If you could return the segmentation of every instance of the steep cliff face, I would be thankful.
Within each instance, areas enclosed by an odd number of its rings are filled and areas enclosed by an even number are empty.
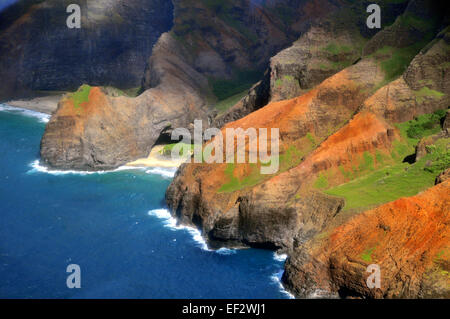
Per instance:
[[[422,49],[415,57],[409,65],[403,75],[394,81],[384,86],[380,89],[364,103],[363,108],[381,115],[387,119],[394,122],[402,122],[410,120],[419,115],[425,113],[431,113],[437,110],[448,107],[448,97],[450,93],[450,29],[447,27],[438,34],[432,43]],[[390,51],[383,48],[373,55],[382,55],[384,51]],[[412,49],[416,44],[406,48],[407,51]]]
[[[194,119],[204,119],[207,126],[205,114],[206,101],[199,92],[198,84],[207,82],[201,75],[190,69],[178,56],[183,56],[182,52],[174,53],[173,38],[165,32],[154,47],[153,61],[157,61],[154,73],[159,84],[134,98],[129,97],[119,90],[108,88],[91,87],[84,84],[77,92],[66,95],[60,102],[58,107],[47,126],[41,142],[41,158],[48,166],[63,169],[100,170],[115,168],[138,158],[147,157],[152,147],[161,135],[177,127],[189,128]],[[163,73],[160,68],[165,68]]]
[[[81,29],[69,29],[66,24],[66,20],[69,15],[66,10],[71,1],[45,0],[47,1],[20,1],[0,14],[0,77],[9,79],[0,87],[0,100],[36,95],[38,91],[76,90],[83,83],[94,85],[109,85],[122,88],[132,88],[140,85],[146,63],[154,45],[160,35],[172,27],[173,6],[169,0],[142,0],[124,1],[118,0],[84,1],[80,2],[82,16]]]
[[[328,78],[299,97],[270,103],[238,120],[224,125],[222,132],[224,136],[226,128],[280,128],[280,171],[273,175],[260,175],[261,164],[187,164],[180,169],[166,193],[167,202],[172,212],[181,222],[197,225],[211,241],[238,242],[258,247],[281,248],[289,253],[292,261],[284,278],[295,293],[305,296],[320,288],[330,294],[375,297],[444,296],[446,279],[432,271],[429,280],[422,275],[430,271],[432,257],[411,260],[419,269],[409,271],[404,276],[395,271],[395,266],[386,275],[387,288],[381,292],[369,292],[362,286],[364,273],[357,272],[362,266],[353,269],[353,260],[345,261],[346,249],[336,262],[333,254],[326,258],[326,269],[320,270],[314,280],[310,278],[318,265],[309,247],[314,242],[340,225],[347,225],[351,217],[371,208],[381,206],[372,212],[374,221],[397,204],[385,204],[404,196],[411,196],[433,185],[437,175],[448,166],[448,140],[443,132],[430,146],[425,157],[413,165],[414,147],[422,137],[437,133],[446,123],[442,114],[450,103],[447,83],[448,45],[446,39],[447,28],[441,22],[443,13],[432,15],[437,19],[428,24],[430,1],[410,1],[404,13],[390,26],[379,32],[365,44],[361,60]],[[425,251],[427,246],[434,252],[448,244],[448,237],[440,237],[441,226],[447,222],[447,198],[438,203],[439,193],[448,192],[448,183],[430,191],[432,198],[430,202],[419,196],[418,201],[423,201],[423,209],[431,211],[437,217],[423,216],[423,225],[406,216],[400,227],[423,227],[432,239],[417,251],[419,255]],[[393,248],[403,264],[402,246],[409,239],[399,230],[398,245]],[[246,97],[230,110],[237,114],[248,109]],[[300,90],[286,85],[279,95],[300,94]],[[406,215],[421,211],[419,206],[402,206]],[[273,94],[269,75],[266,80],[253,88],[249,96],[254,95],[259,86],[269,85]],[[348,252],[360,234],[342,239],[342,243],[349,239]],[[230,112],[217,117],[225,124],[224,118],[232,119],[234,115]],[[341,241],[334,246],[334,237],[326,244],[338,251]],[[359,233],[380,232],[372,225]],[[381,256],[390,256],[387,245],[382,247]],[[427,218],[437,220],[440,226],[436,229]],[[338,279],[330,278],[330,266]],[[387,36],[394,37],[384,44],[382,40]],[[312,266],[306,270],[301,268],[304,263]],[[408,287],[408,279],[413,277],[415,281]],[[421,239],[411,234],[413,242]],[[247,145],[244,150],[249,156],[249,150]],[[417,34],[421,35],[417,44]]]
[[[288,260],[283,280],[298,296],[310,296],[318,292],[324,295],[338,294],[342,297],[409,298],[450,298],[449,256],[450,240],[448,224],[450,220],[450,182],[446,181],[415,197],[403,198],[363,213],[341,226],[333,230],[323,238],[310,242],[307,247],[303,247]],[[381,272],[381,288],[370,289],[366,283],[369,274],[365,269],[371,264],[379,265]]]
[[[280,174],[275,176],[259,174],[260,164],[190,164],[181,168],[167,192],[167,199],[170,207],[183,221],[197,223],[207,234],[213,229],[217,216],[226,215],[243,210],[243,203],[250,205],[252,211],[269,215],[286,208],[292,216],[291,221],[297,220],[302,214],[300,207],[308,207],[302,201],[319,203],[313,207],[318,210],[317,206],[335,207],[331,210],[323,209],[324,214],[336,215],[342,205],[339,201],[324,195],[318,196],[306,185],[307,196],[296,198],[296,194],[306,177],[316,176],[321,170],[316,164],[314,159],[304,161],[305,165],[300,164],[305,156],[332,132],[338,130],[351,117],[378,82],[382,81],[383,75],[373,60],[367,60],[337,74],[306,94],[294,99],[272,103],[235,122],[227,124],[222,130],[224,137],[226,128],[280,128]],[[293,237],[284,236],[274,241],[278,247],[292,247]],[[256,236],[253,241],[246,237],[245,241],[254,245],[264,244],[265,238]],[[228,227],[237,226],[233,231],[242,235],[239,229],[239,223],[235,223],[232,219],[227,219],[232,223]],[[364,146],[360,149],[353,147],[349,148],[357,152],[365,152]],[[214,230],[210,235],[216,239],[221,239]],[[369,134],[371,138],[383,140],[381,136]],[[257,213],[251,215],[255,222],[259,217]],[[387,143],[388,128],[384,128]],[[251,224],[257,227],[262,224],[256,222]],[[294,224],[289,227],[298,231]],[[253,189],[252,186],[265,182]],[[285,207],[292,202],[292,207]],[[373,142],[364,142],[369,145]],[[257,238],[263,238],[261,242]]]
[[[221,112],[215,119],[214,124],[219,127],[228,122],[239,119],[265,105],[270,101],[274,102],[293,98],[302,94],[313,88],[324,80],[356,62],[361,58],[364,46],[371,37],[379,31],[378,29],[367,29],[366,24],[366,16],[360,13],[365,12],[369,3],[364,1],[357,2],[344,2],[339,6],[325,15],[321,15],[313,19],[309,17],[310,25],[304,33],[289,47],[278,53],[270,59],[270,63],[263,80],[250,90],[247,95],[225,112]],[[383,13],[382,18],[383,25],[389,25],[394,22],[396,17],[402,13],[409,1],[399,1],[393,3],[389,1],[380,1],[380,6]]]
[[[237,88],[253,83],[256,74],[275,52],[292,41],[292,37],[302,31],[306,27],[301,23],[294,23],[298,17],[289,23],[282,19],[280,8],[286,8],[284,1],[272,5],[240,0],[219,2],[182,0],[174,2],[175,10],[174,26],[171,31],[163,34],[155,45],[144,74],[142,87],[145,93],[135,99],[131,99],[127,102],[140,109],[145,104],[155,120],[143,123],[136,117],[140,114],[130,114],[130,119],[125,126],[148,125],[131,130],[137,134],[143,134],[130,139],[147,139],[143,149],[138,154],[147,153],[156,140],[162,136],[166,138],[170,136],[172,129],[178,127],[191,128],[194,119],[204,120],[204,127],[208,126],[209,109],[218,99],[226,97]],[[63,154],[75,153],[77,158],[105,157],[112,158],[116,154],[125,154],[126,148],[115,148],[119,143],[113,143],[108,146],[116,151],[110,151],[93,140],[89,148],[74,148],[72,143],[62,144],[59,148],[57,135],[51,135],[52,128],[48,128],[42,141],[41,156],[46,163],[56,168],[81,167]],[[117,166],[125,161],[121,156],[108,162],[108,166],[94,160],[80,165],[85,169],[100,169]],[[293,1],[293,10],[298,16],[305,17],[311,12],[310,2],[305,1]],[[327,7],[328,0],[317,0],[313,17],[319,17],[328,13],[335,6]],[[74,117],[73,121],[81,121],[85,127],[92,125],[91,131],[95,131],[95,122],[85,118]],[[58,121],[59,117],[55,115],[51,125],[62,126]],[[136,159],[137,153],[130,153],[127,158]],[[97,129],[99,137],[105,133]],[[80,139],[87,138],[81,134]]]

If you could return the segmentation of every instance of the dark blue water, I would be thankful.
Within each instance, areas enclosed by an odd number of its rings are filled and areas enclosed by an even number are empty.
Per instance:
[[[61,175],[42,172],[31,168],[30,164],[38,159],[39,145],[45,124],[34,118],[9,112],[0,111],[0,298],[286,298],[274,276],[282,270],[283,262],[275,259],[272,252],[252,249],[235,251],[225,250],[218,252],[205,250],[202,243],[194,239],[191,231],[169,227],[170,221],[158,218],[164,211],[159,210],[149,214],[152,210],[164,208],[164,193],[171,180],[139,169],[89,175],[71,174]],[[66,285],[66,267],[70,264],[78,264],[81,268],[81,289],[68,289]]]

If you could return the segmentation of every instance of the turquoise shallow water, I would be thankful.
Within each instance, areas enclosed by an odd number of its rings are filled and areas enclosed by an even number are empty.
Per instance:
[[[171,172],[160,170],[122,170],[99,174],[61,174],[57,172],[47,172],[37,165],[40,139],[45,127],[45,118],[36,113],[7,110],[0,106],[0,298],[288,298],[287,294],[280,288],[279,279],[283,266],[283,260],[275,257],[272,252],[254,249],[209,251],[196,231],[181,227],[177,228],[165,209],[164,192],[170,182]],[[68,289],[66,285],[66,267],[70,264],[78,264],[81,268],[81,289]]]

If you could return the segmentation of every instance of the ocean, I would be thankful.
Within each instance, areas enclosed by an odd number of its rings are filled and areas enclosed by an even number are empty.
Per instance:
[[[134,169],[125,167],[109,172],[63,172],[49,170],[39,164],[39,146],[48,116],[37,112],[27,111],[0,105],[0,298],[247,298],[291,298],[282,288],[280,281],[285,257],[266,250],[250,249],[235,250],[229,249],[209,250],[198,230],[178,226],[167,210],[164,201],[164,193],[174,174],[173,170],[160,168]],[[66,284],[67,276],[66,267],[71,264],[78,264],[81,270],[81,289],[69,289]]]

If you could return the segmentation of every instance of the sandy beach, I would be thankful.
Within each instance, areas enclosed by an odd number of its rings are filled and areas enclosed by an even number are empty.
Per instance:
[[[30,99],[14,100],[5,102],[5,104],[15,107],[31,110],[51,115],[57,108],[59,102],[63,95],[58,93],[57,95],[53,95],[41,97]]]
[[[161,154],[161,151],[164,147],[164,145],[156,145],[151,151],[148,157],[146,158],[139,159],[135,161],[126,164],[126,166],[145,167],[158,167],[173,168],[177,168],[187,160],[180,160],[176,161],[172,160],[170,156],[165,156]]]

